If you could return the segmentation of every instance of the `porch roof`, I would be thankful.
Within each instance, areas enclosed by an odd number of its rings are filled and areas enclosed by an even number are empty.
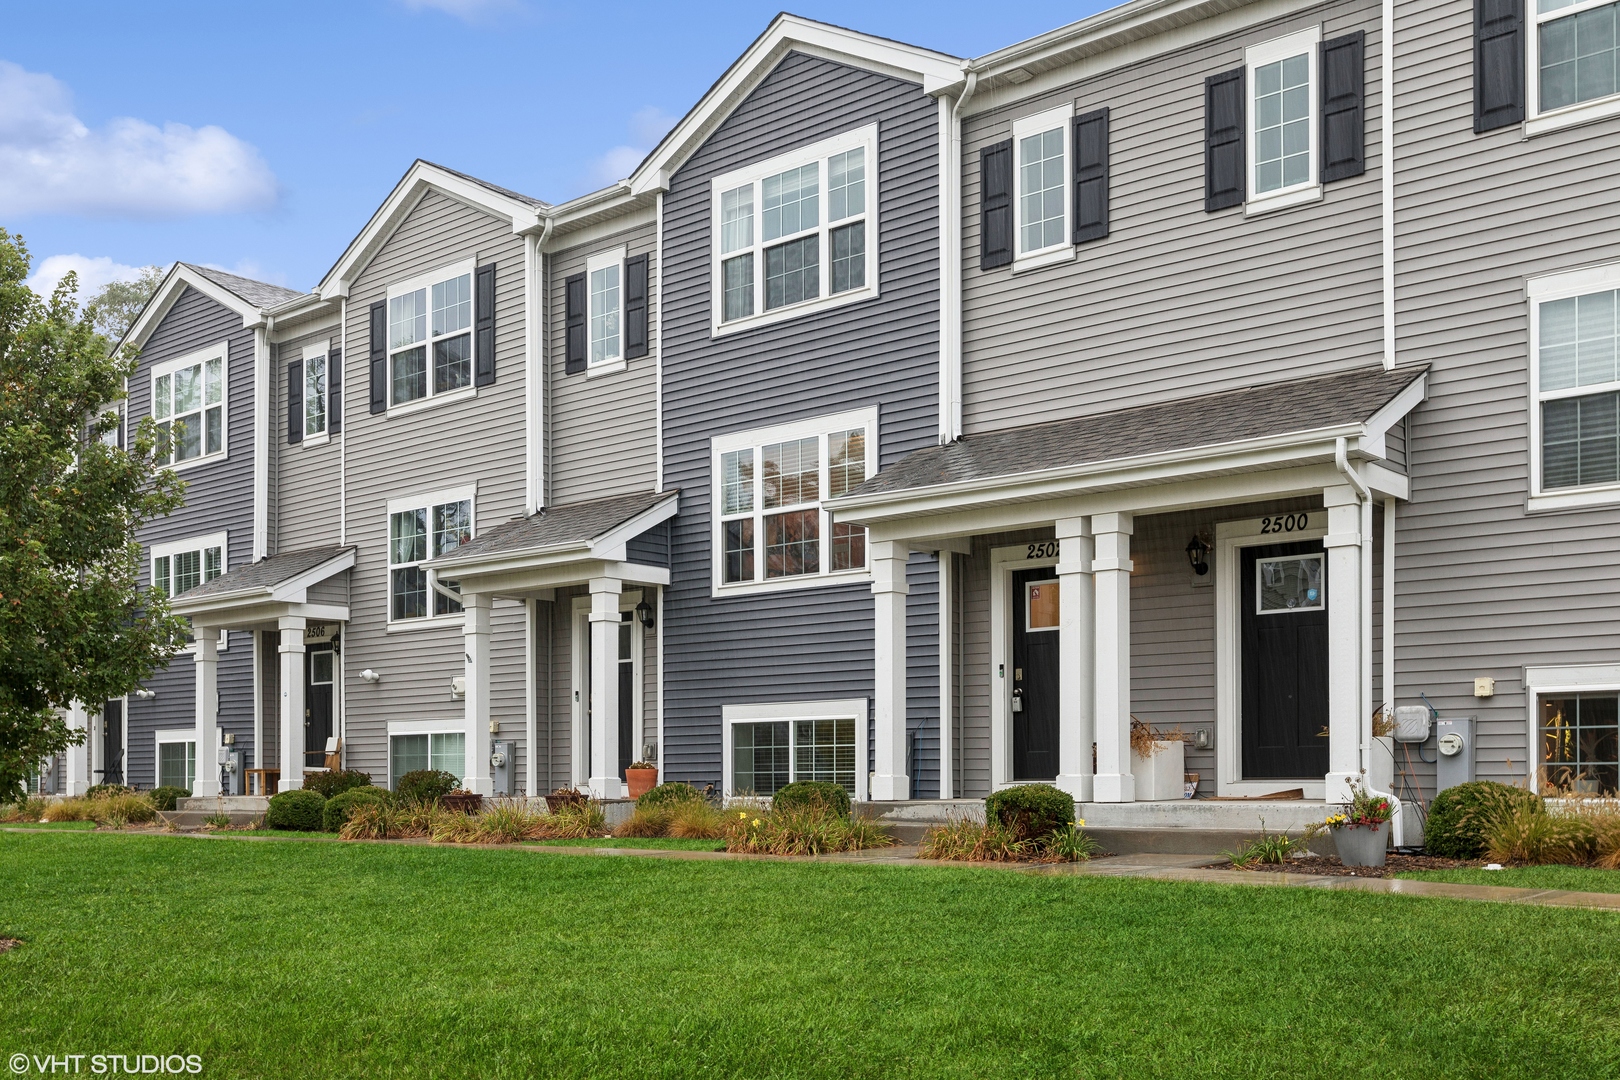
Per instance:
[[[308,583],[319,581],[352,565],[355,546],[328,545],[277,554],[237,568],[176,596],[172,606],[177,609],[198,610],[207,608],[211,602],[248,595],[273,595],[280,588],[315,573]]]
[[[1427,365],[1385,369],[1377,367],[1324,376],[1273,383],[964,437],[954,442],[915,451],[833,503],[854,506],[884,501],[883,497],[1097,465],[1236,445],[1255,440],[1311,436],[1332,431],[1373,427],[1390,405],[1426,376]]]
[[[601,549],[619,546],[674,514],[678,499],[678,490],[616,496],[542,509],[536,513],[506,521],[425,566],[447,575],[530,556],[534,557],[578,552],[581,556],[602,555]]]

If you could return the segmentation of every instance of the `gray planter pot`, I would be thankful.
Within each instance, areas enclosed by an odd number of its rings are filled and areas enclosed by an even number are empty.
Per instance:
[[[1347,866],[1370,867],[1381,867],[1385,865],[1390,832],[1384,825],[1370,826],[1344,826],[1333,831],[1334,842],[1341,862]]]

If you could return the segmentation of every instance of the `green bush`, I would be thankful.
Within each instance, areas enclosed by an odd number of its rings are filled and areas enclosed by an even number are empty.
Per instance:
[[[339,832],[347,821],[353,809],[360,804],[386,803],[389,799],[387,793],[381,789],[370,786],[351,787],[327,799],[321,810],[322,826],[326,832]]]
[[[315,790],[328,799],[347,791],[372,785],[370,773],[354,770],[339,770],[306,773],[303,786],[305,790]]]
[[[402,802],[428,803],[437,801],[461,785],[455,774],[440,770],[414,770],[401,776],[396,786],[396,793]]]
[[[703,793],[689,783],[681,782],[661,783],[637,798],[637,808],[649,810],[659,808],[668,808],[678,803],[704,799]]]
[[[851,810],[850,796],[842,786],[831,782],[800,781],[786,785],[777,791],[772,800],[772,810],[783,810],[817,805],[834,812],[841,817],[849,817]]]
[[[1438,794],[1430,806],[1425,826],[1424,841],[1425,853],[1433,856],[1464,859],[1479,858],[1485,854],[1487,833],[1494,822],[1507,818],[1517,809],[1522,813],[1545,814],[1545,807],[1540,797],[1524,789],[1490,781],[1474,781],[1445,789]]]
[[[294,831],[321,831],[323,827],[323,810],[326,799],[317,791],[301,789],[280,792],[271,797],[265,819],[267,828]]]
[[[86,791],[83,797],[92,799],[99,798],[108,798],[116,796],[135,794],[135,788],[126,785],[107,783],[90,786]]]
[[[986,820],[1002,824],[1019,840],[1043,838],[1074,822],[1074,801],[1071,795],[1047,784],[1026,784],[994,792],[986,801]]]
[[[178,799],[189,798],[191,794],[189,790],[175,786],[162,786],[154,788],[148,795],[156,811],[169,812],[176,810]]]

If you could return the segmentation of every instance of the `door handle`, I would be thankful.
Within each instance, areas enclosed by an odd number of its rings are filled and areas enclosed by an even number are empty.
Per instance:
[[[1021,688],[1013,689],[1012,695],[1011,708],[1012,712],[1017,713],[1021,712],[1023,707],[1023,691]]]

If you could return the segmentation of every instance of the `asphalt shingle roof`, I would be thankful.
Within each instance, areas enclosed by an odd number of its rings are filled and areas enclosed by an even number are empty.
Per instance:
[[[227,595],[258,588],[269,588],[298,576],[354,548],[332,545],[277,554],[237,568],[179,595],[187,601],[219,595]]]
[[[537,208],[548,208],[551,204],[537,198],[509,189],[460,171],[426,159],[421,159],[424,163],[501,194]]]
[[[186,263],[189,268],[259,308],[274,307],[304,295],[298,291],[232,274],[213,268]]]
[[[459,561],[469,557],[543,549],[587,542],[605,534],[678,493],[672,490],[611,497],[563,506],[548,507],[534,514],[512,519],[482,534],[442,558]]]

